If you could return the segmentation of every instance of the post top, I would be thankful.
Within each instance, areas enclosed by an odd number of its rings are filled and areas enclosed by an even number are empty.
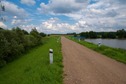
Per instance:
[[[101,42],[98,43],[101,44]]]
[[[49,49],[49,51],[53,52],[53,49]]]

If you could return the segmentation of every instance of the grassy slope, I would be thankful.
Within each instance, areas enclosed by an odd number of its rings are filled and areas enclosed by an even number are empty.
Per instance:
[[[31,51],[24,55],[20,58],[10,63],[4,67],[0,69],[0,84],[62,84],[62,66],[63,68],[62,61],[61,48],[61,44],[59,41],[57,44],[57,39],[60,37],[53,37],[46,39],[47,40],[44,45],[42,45],[36,48],[31,50]],[[54,50],[54,62],[53,64],[49,64],[49,58],[48,54],[49,52],[49,48],[55,49]]]
[[[106,46],[102,45],[101,47],[98,47],[98,45],[84,41],[80,41],[80,42],[76,39],[72,39],[71,37],[67,37],[70,39],[83,45],[98,52],[107,56],[121,62],[126,64],[126,50],[121,49],[113,48]]]

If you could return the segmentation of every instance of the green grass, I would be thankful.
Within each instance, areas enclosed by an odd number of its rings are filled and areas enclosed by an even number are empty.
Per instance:
[[[126,50],[116,48],[112,48],[107,46],[101,45],[99,48],[98,45],[84,41],[80,41],[80,42],[76,39],[75,39],[72,37],[66,37],[74,41],[87,47],[102,54],[107,56],[118,61],[126,64]]]
[[[61,43],[56,41],[58,40],[57,39],[61,37],[56,36],[58,37],[49,37],[44,40],[44,44],[35,48],[31,50],[26,54],[22,56],[16,60],[8,64],[4,67],[0,69],[0,84],[62,84],[63,80],[61,79],[63,79],[62,75],[63,71],[62,58],[61,47]],[[54,51],[54,62],[53,64],[49,64],[49,48],[52,48]]]

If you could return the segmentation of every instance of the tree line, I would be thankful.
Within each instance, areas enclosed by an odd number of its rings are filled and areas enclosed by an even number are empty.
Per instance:
[[[88,38],[109,38],[116,39],[114,38],[122,39],[126,38],[126,30],[122,29],[120,30],[115,31],[117,32],[96,32],[92,31],[86,32],[82,32],[79,34],[81,37]],[[74,36],[76,36],[75,33]]]
[[[7,63],[17,58],[22,54],[26,52],[30,49],[43,43],[42,38],[46,36],[47,35],[42,32],[40,34],[35,28],[30,31],[32,32],[28,33],[27,31],[23,30],[22,30],[18,27],[16,28],[11,29],[13,30],[7,30],[0,28],[0,67],[4,66]]]

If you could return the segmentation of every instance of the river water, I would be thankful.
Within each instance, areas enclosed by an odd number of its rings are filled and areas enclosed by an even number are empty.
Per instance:
[[[126,39],[121,39],[123,40],[119,39],[86,39],[84,40],[92,43],[97,44],[100,42],[103,46],[104,45],[109,46],[115,48],[119,48],[126,49]]]

